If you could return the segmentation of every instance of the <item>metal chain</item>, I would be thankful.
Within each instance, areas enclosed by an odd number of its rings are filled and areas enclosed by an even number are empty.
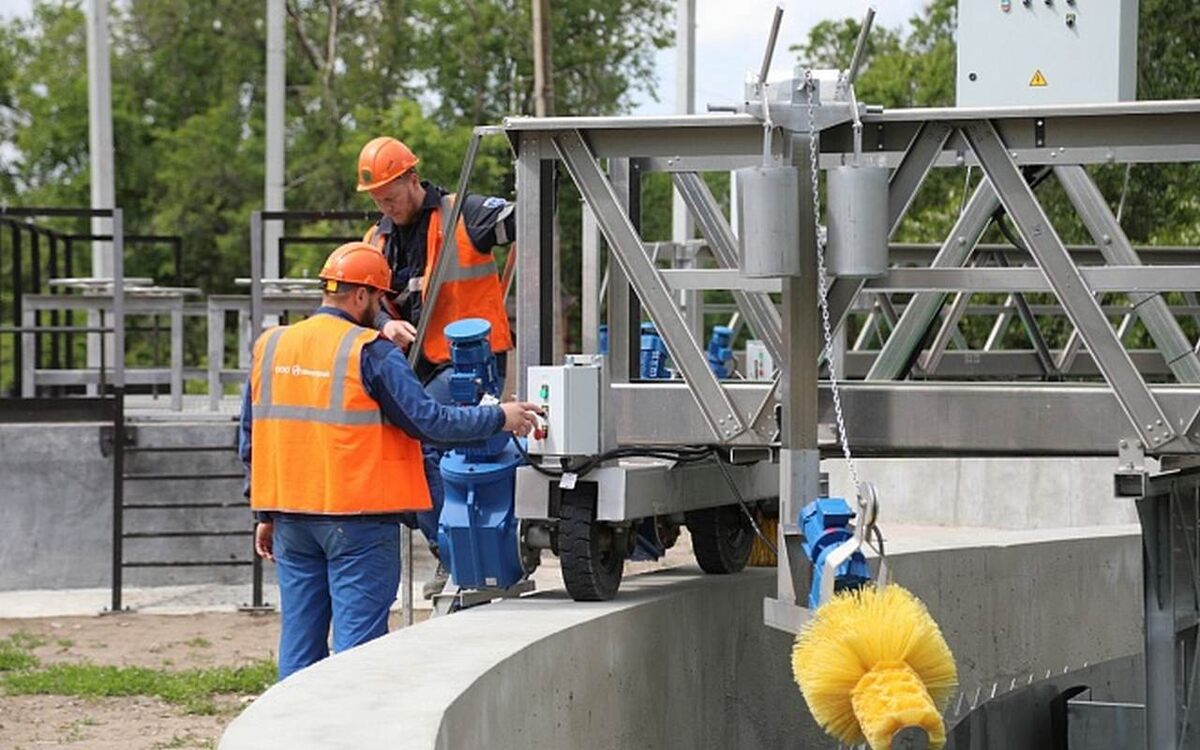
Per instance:
[[[833,353],[833,339],[828,298],[828,283],[826,277],[825,252],[826,235],[820,224],[819,161],[814,99],[816,95],[816,84],[811,69],[805,72],[805,84],[808,94],[807,107],[809,124],[810,144],[809,156],[810,160],[811,187],[817,250],[817,279],[824,340],[824,356],[827,363],[838,436],[851,479],[853,488],[861,506],[863,501],[859,477],[850,448],[846,429],[835,360]]]

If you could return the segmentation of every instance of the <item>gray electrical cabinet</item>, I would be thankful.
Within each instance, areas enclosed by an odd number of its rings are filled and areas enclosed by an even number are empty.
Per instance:
[[[1138,0],[959,0],[957,40],[957,106],[980,107],[1107,103],[1136,100]]]

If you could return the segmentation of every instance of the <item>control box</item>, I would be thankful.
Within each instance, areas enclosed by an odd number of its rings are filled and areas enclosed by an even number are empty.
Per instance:
[[[1136,100],[1138,0],[959,0],[957,39],[957,106],[962,107],[984,107],[1111,103]]]
[[[527,450],[530,454],[557,456],[592,456],[600,453],[601,420],[600,413],[601,366],[597,364],[568,364],[560,366],[532,366],[527,370],[528,400],[539,405],[544,413],[536,429],[529,437]]]

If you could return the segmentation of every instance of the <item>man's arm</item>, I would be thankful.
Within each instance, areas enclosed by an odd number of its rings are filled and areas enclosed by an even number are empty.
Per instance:
[[[463,204],[462,216],[472,243],[479,252],[488,253],[496,246],[504,246],[514,242],[516,225],[515,204],[498,197],[490,197],[468,194]]]
[[[243,496],[250,498],[251,488],[252,442],[252,428],[253,414],[251,396],[251,383],[248,377],[243,389],[238,438],[238,450],[244,469]],[[264,533],[264,526],[269,526],[272,522],[271,512],[255,511],[253,515],[258,522],[256,529],[256,552],[266,559],[273,559],[270,555],[270,528],[265,530],[265,542],[263,541]]]
[[[417,440],[438,443],[461,443],[485,439],[500,431],[505,422],[505,414],[498,405],[466,407],[443,405],[428,396],[402,352],[381,338],[363,348],[361,363],[362,380],[367,391],[379,404],[384,415],[390,422]]]
[[[244,469],[245,476],[244,485],[244,496],[249,497],[250,486],[252,432],[252,422],[251,383],[248,377],[242,392],[241,414],[240,412],[238,450]]]

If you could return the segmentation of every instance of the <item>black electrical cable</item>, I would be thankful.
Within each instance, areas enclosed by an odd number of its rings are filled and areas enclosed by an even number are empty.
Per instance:
[[[778,550],[775,544],[769,540],[761,529],[737,486],[716,449],[712,449],[710,454],[717,465],[739,505],[749,521],[756,535],[771,551],[778,559]]]
[[[697,446],[684,446],[676,448],[670,448],[655,446],[625,446],[588,458],[581,464],[577,466],[551,469],[533,461],[525,448],[513,434],[512,439],[519,452],[529,465],[543,475],[554,478],[560,478],[566,474],[585,475],[607,461],[623,458],[657,458],[682,463],[689,463],[707,460],[711,452],[710,448]]]

